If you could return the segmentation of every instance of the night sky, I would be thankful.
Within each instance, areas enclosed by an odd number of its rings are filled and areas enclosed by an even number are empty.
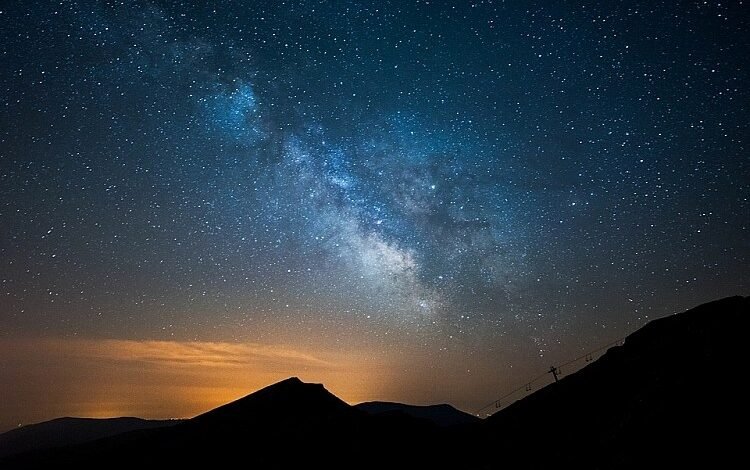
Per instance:
[[[0,396],[0,428],[63,415],[189,416],[291,375],[322,383],[348,402],[387,399],[418,403],[449,402],[469,412],[561,362],[632,332],[647,321],[723,296],[748,293],[749,168],[748,6],[742,2],[299,1],[275,2],[4,2],[0,8]]]

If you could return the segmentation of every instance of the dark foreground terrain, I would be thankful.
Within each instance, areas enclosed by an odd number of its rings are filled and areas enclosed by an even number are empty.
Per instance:
[[[182,466],[212,466],[241,464],[245,468],[528,468],[642,468],[708,465],[715,467],[743,458],[743,434],[734,431],[745,427],[747,403],[745,388],[738,384],[749,358],[745,342],[750,308],[750,297],[733,297],[706,304],[683,313],[656,320],[627,337],[623,346],[614,347],[587,367],[507,407],[486,420],[476,420],[448,406],[422,407],[377,402],[351,407],[321,386],[290,378],[197,417],[167,426],[139,429],[82,443],[24,452],[0,459],[0,468],[44,468],[71,464],[75,468]]]
[[[0,458],[17,453],[61,447],[84,443],[137,430],[163,427],[177,424],[183,420],[147,420],[131,417],[107,418],[103,419],[66,417],[52,420],[41,423],[29,425],[0,434]]]

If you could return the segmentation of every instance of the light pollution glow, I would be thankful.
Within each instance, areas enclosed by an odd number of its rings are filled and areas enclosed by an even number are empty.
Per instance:
[[[324,335],[308,332],[306,340],[293,341],[277,336],[266,343],[182,340],[181,341],[26,337],[0,340],[0,417],[0,432],[17,426],[64,416],[93,417],[134,416],[153,419],[182,418],[194,416],[291,376],[296,376],[306,382],[323,383],[328,390],[350,404],[373,400],[397,401],[415,404],[450,403],[468,412],[476,411],[488,397],[481,392],[486,386],[500,391],[516,384],[508,381],[508,372],[527,375],[539,370],[545,362],[531,361],[528,369],[511,366],[520,362],[521,356],[493,355],[477,357],[469,365],[465,359],[467,346],[448,348],[442,343],[407,347],[396,332],[390,346],[385,348],[365,347],[327,340]]]
[[[323,381],[333,391],[349,401],[363,401],[371,390],[378,390],[377,377],[385,378],[382,369],[387,365],[375,362],[364,369],[355,366],[355,361],[361,363],[363,359],[350,354],[326,353],[304,351],[281,345],[242,344],[194,341],[155,341],[71,339],[17,339],[0,341],[0,370],[6,379],[0,385],[2,416],[14,417],[16,422],[9,421],[1,423],[3,429],[16,425],[47,419],[52,416],[75,416],[104,417],[130,415],[151,418],[190,417],[244,395],[293,374],[310,381]]]

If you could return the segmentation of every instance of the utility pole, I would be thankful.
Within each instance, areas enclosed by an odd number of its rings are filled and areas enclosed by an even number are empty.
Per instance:
[[[554,366],[550,366],[550,371],[549,369],[548,373],[552,373],[554,378],[555,382],[558,382],[559,381],[558,377],[558,373],[559,369],[558,368]]]

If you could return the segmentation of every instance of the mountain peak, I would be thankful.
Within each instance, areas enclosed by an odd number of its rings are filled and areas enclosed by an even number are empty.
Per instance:
[[[298,384],[305,384],[302,380],[295,376],[293,376],[275,383],[268,386],[266,387],[270,387],[282,384],[293,384],[291,383]]]
[[[265,387],[259,390],[260,391],[269,389],[289,387],[297,387],[307,385],[320,385],[318,384],[307,384],[297,377],[293,376],[288,378],[272,384]]]
[[[234,422],[242,421],[252,416],[254,420],[263,419],[267,414],[270,420],[272,413],[278,420],[279,414],[298,417],[327,415],[347,412],[353,410],[350,406],[328,391],[321,383],[305,383],[297,377],[291,377],[268,386],[237,400],[198,416],[190,421],[222,420]]]

